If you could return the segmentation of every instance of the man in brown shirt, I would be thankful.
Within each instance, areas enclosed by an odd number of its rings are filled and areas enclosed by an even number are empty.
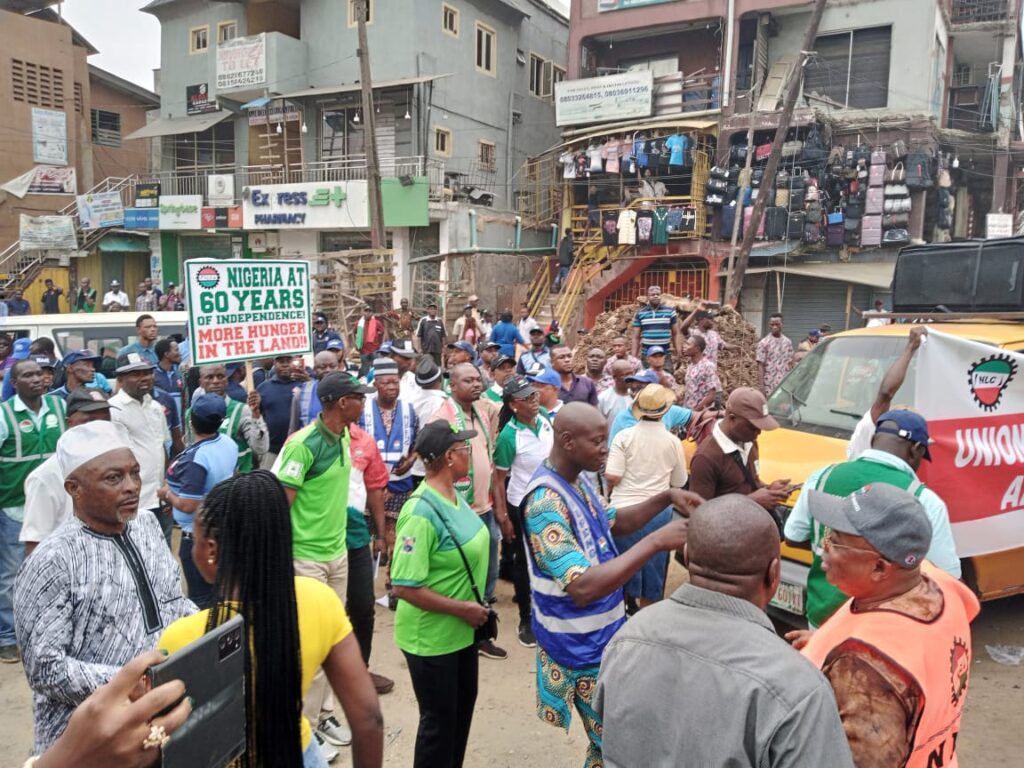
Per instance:
[[[766,485],[759,478],[757,438],[762,430],[775,430],[779,425],[769,413],[765,395],[756,389],[744,387],[733,391],[727,400],[724,418],[715,425],[711,436],[702,443],[691,463],[690,490],[708,500],[733,493],[750,496],[755,502],[770,510],[784,501],[792,490],[787,479],[780,479]]]

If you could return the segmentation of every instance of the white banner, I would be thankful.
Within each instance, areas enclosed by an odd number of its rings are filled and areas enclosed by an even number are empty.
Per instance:
[[[266,81],[266,37],[265,32],[255,36],[237,38],[218,44],[216,62],[216,87],[218,92],[230,89],[265,85]]]
[[[74,226],[74,222],[72,216],[45,216],[33,217],[21,214],[20,219],[20,247],[24,250],[78,250],[78,244]]]
[[[966,557],[1024,547],[1024,377],[1022,371],[1024,356],[931,330],[917,356],[915,408],[928,419],[929,433],[935,442],[930,449],[932,462],[922,462],[920,476],[947,504],[959,555]]]
[[[51,110],[33,107],[32,112],[32,128],[33,158],[34,162],[56,165],[68,165],[66,114],[62,111]]]
[[[0,186],[0,189],[22,199],[28,194],[76,194],[76,172],[74,167],[66,167],[39,165]]]
[[[201,195],[162,195],[159,199],[159,229],[164,230],[172,229],[179,230],[198,230],[202,229],[201,220],[201,211],[203,204],[203,199]]]
[[[124,209],[120,192],[100,192],[77,196],[78,213],[81,230],[89,230],[110,227],[119,227],[124,225]]]
[[[607,76],[559,82],[555,84],[556,125],[561,126],[650,116],[653,104],[653,73],[649,69]]]
[[[299,355],[311,352],[310,263],[298,260],[244,260],[194,259],[185,263],[192,360],[194,364],[238,361],[289,354]]]
[[[364,228],[369,227],[367,182],[363,181],[322,182],[252,186],[243,200],[243,224],[245,229],[329,229]]]

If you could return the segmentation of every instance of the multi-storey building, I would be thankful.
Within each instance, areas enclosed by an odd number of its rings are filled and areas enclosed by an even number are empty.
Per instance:
[[[0,183],[6,187],[0,194],[0,288],[21,290],[37,312],[44,278],[66,288],[80,275],[89,275],[97,286],[110,279],[141,280],[149,271],[149,238],[80,236],[79,247],[72,251],[22,251],[19,246],[21,216],[33,217],[75,212],[75,195],[106,188],[117,180],[150,173],[152,166],[148,140],[128,141],[125,135],[145,125],[147,112],[159,104],[156,95],[86,62],[96,49],[43,2],[21,2],[0,13],[0,133]]]
[[[163,139],[163,166],[152,180],[160,182],[160,196],[185,196],[209,207],[241,207],[241,216],[222,215],[214,227],[180,225],[160,232],[163,275],[180,274],[181,261],[192,256],[228,256],[260,252],[304,257],[370,246],[366,198],[366,118],[361,97],[356,15],[358,3],[345,0],[209,3],[198,0],[154,0],[142,9],[161,23],[160,116],[135,135]],[[414,264],[433,263],[435,281],[444,279],[444,268],[427,257],[500,248],[511,252],[552,245],[549,225],[534,232],[513,214],[523,185],[516,174],[526,159],[557,143],[551,85],[564,76],[568,21],[539,0],[368,0],[367,32],[387,243],[394,249],[398,295],[411,295]],[[307,192],[306,201],[318,189],[343,192],[346,201],[315,210],[282,193]],[[497,297],[483,296],[488,307]]]
[[[770,194],[768,205],[796,215],[784,229],[757,236],[741,297],[741,308],[758,325],[773,311],[784,310],[790,327],[811,328],[828,321],[835,330],[859,323],[856,312],[887,296],[898,244],[987,235],[987,227],[1010,227],[1020,207],[1017,179],[1022,161],[1020,5],[1016,0],[863,0],[826,6],[811,53],[800,53],[812,3],[781,0],[572,0],[567,81],[556,95],[563,145],[536,163],[563,179],[563,218],[577,233],[577,290],[545,300],[562,320],[578,315],[590,322],[599,312],[633,300],[652,281],[676,293],[718,298],[722,291],[734,219],[743,215],[724,210],[737,196],[736,170],[743,165],[751,125],[755,194]],[[781,167],[817,191],[757,174],[779,123],[787,75],[802,66],[802,84]],[[644,217],[678,207],[692,224],[634,245],[600,232],[599,225],[627,210]],[[626,145],[645,155],[644,164],[609,172],[607,154]],[[646,163],[666,187],[651,198],[638,177]],[[664,139],[683,136],[685,162],[669,164]],[[827,214],[844,218],[845,231],[828,235]],[[901,169],[912,173],[904,189],[886,184]],[[822,217],[817,233],[803,228],[819,207]],[[550,168],[560,156],[567,163],[556,172]]]

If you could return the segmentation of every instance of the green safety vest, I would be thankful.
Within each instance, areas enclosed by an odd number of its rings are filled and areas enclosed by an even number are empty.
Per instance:
[[[915,476],[897,468],[860,458],[854,461],[834,465],[824,470],[815,488],[834,496],[845,497],[869,484],[883,483],[903,489],[918,497],[925,487]],[[812,544],[813,558],[807,580],[807,593],[806,614],[809,622],[815,626],[821,626],[849,597],[827,581],[826,575],[821,569],[823,542],[825,527],[812,518]]]
[[[253,452],[246,439],[240,434],[240,426],[244,405],[226,396],[226,415],[220,426],[218,432],[232,439],[238,447],[238,460],[235,469],[240,473],[247,473],[252,471],[254,467]],[[191,427],[191,407],[186,414],[186,424],[188,425],[190,442],[192,442]]]
[[[20,416],[14,409],[14,398],[0,403],[0,415],[7,428],[7,438],[0,446],[0,508],[23,506],[25,502],[24,486],[27,476],[55,452],[57,441],[66,428],[65,418],[61,400],[57,396],[43,395],[43,403],[49,408],[38,429],[29,415]]]

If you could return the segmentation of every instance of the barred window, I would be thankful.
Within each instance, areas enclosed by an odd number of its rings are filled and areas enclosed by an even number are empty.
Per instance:
[[[120,113],[96,109],[91,109],[91,121],[92,143],[104,146],[121,147],[121,118]]]

